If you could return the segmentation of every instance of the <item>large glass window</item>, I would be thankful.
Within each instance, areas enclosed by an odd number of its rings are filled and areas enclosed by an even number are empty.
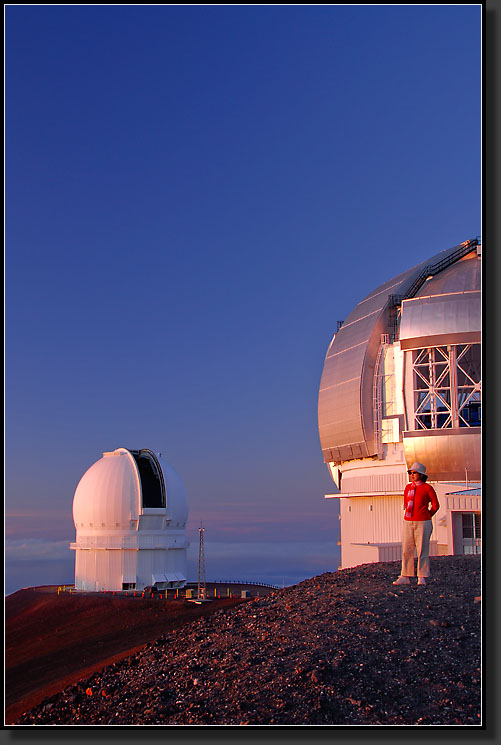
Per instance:
[[[481,426],[481,367],[480,344],[465,344],[434,347],[413,351],[414,411],[414,429],[430,429]]]
[[[481,522],[479,513],[462,513],[462,526],[463,552],[466,554],[481,553]]]
[[[481,367],[480,344],[473,345],[459,345],[457,348],[457,356],[456,360],[457,368],[457,381],[459,426],[480,426],[481,422]]]

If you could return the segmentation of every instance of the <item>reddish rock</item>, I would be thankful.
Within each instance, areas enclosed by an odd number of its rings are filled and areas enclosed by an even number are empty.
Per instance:
[[[412,586],[396,597],[387,591],[399,567],[397,562],[365,565],[322,575],[265,596],[257,603],[247,603],[204,616],[152,641],[126,659],[118,660],[43,701],[16,720],[18,725],[333,725],[480,725],[480,606],[472,601],[479,594],[480,556],[433,557],[432,577],[425,589]],[[80,695],[87,687],[111,692],[108,697]]]

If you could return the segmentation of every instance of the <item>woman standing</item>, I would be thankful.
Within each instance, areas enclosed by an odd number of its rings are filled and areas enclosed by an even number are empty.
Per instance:
[[[426,468],[422,463],[414,462],[408,472],[411,483],[406,485],[404,492],[404,507],[405,511],[402,532],[402,561],[401,576],[392,584],[397,585],[410,584],[410,578],[415,575],[414,560],[414,550],[417,550],[418,563],[417,567],[418,585],[426,585],[426,578],[430,576],[429,547],[430,538],[433,528],[431,519],[440,507],[436,493],[432,486],[426,483],[427,479]]]

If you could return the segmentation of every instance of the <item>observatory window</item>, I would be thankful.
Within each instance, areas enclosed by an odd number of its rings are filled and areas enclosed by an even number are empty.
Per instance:
[[[160,508],[165,507],[165,491],[160,468],[151,452],[146,450],[139,451],[130,451],[136,462],[139,472],[141,483],[143,502],[143,508]]]
[[[480,344],[467,344],[426,348],[413,352],[414,408],[414,421],[415,429],[433,429],[481,426],[481,373]]]
[[[463,552],[466,554],[481,553],[481,522],[479,513],[461,513],[462,523]]]
[[[463,427],[468,426],[481,426],[481,369],[480,344],[473,345],[459,345],[457,348],[457,376],[458,406],[459,426]]]

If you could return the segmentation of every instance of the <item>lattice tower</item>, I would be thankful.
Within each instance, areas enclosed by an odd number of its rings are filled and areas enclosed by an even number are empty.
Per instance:
[[[199,551],[198,574],[198,599],[205,599],[206,595],[206,586],[205,567],[204,544],[204,531],[201,521],[199,531]]]

